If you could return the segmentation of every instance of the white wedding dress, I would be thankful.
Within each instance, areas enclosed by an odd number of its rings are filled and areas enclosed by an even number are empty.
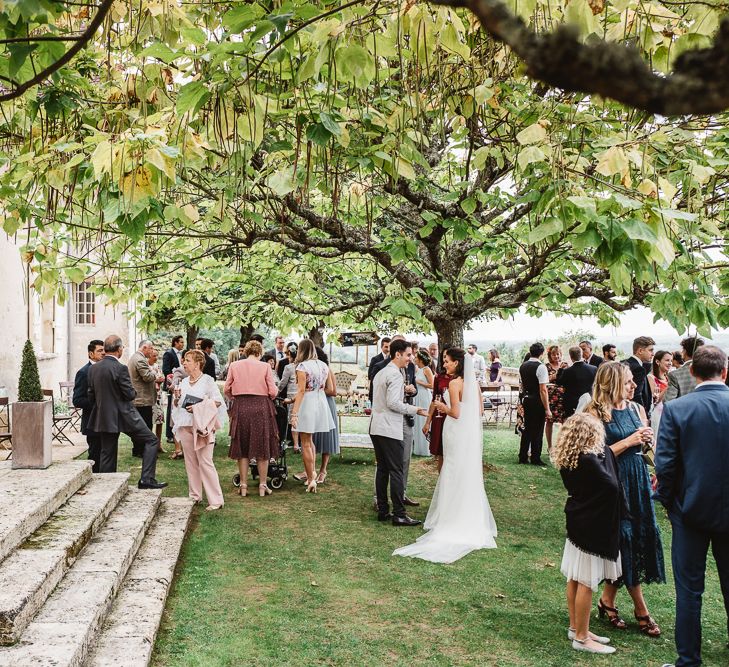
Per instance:
[[[459,418],[446,417],[442,433],[444,462],[424,525],[426,532],[415,543],[395,550],[393,555],[415,557],[437,563],[452,563],[474,550],[496,547],[497,529],[484,488],[482,454],[482,431],[479,405],[480,391],[476,382],[472,359],[466,354],[463,399]],[[450,405],[449,394],[445,393],[445,401]]]

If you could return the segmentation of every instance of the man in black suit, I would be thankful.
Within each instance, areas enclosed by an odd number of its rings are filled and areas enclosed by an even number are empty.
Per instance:
[[[648,381],[647,376],[651,371],[651,366],[654,353],[655,341],[650,337],[644,336],[640,336],[633,341],[633,355],[622,362],[628,365],[633,375],[633,380],[636,385],[634,396],[634,401],[638,403],[644,407],[646,415],[650,415],[653,405],[653,401],[652,392]]]
[[[286,357],[285,350],[285,341],[284,337],[279,335],[275,337],[274,347],[270,350],[266,353],[275,358],[276,367],[278,367],[279,362],[283,361]]]
[[[95,474],[100,472],[100,435],[88,428],[88,424],[92,406],[88,398],[88,372],[90,367],[101,360],[104,356],[104,345],[102,340],[91,340],[87,348],[89,361],[77,371],[75,376],[72,401],[73,406],[82,410],[80,429],[81,433],[86,436],[88,448],[88,459],[93,461],[92,470]]]
[[[182,335],[178,335],[172,338],[171,344],[171,348],[164,353],[162,363],[162,373],[165,378],[165,382],[174,369],[181,365],[182,353],[185,343]],[[172,387],[168,385],[168,394],[166,420],[166,438],[168,443],[174,442],[171,419],[172,395]]]
[[[368,379],[370,383],[370,401],[372,401],[372,383],[376,373],[375,368],[383,362],[386,358],[389,359],[389,350],[391,339],[390,337],[383,337],[380,342],[381,346],[381,352],[373,357],[370,361],[368,369]]]
[[[605,360],[592,352],[593,346],[591,342],[586,340],[582,340],[579,344],[582,354],[583,360],[588,364],[597,367],[602,363]]]
[[[126,434],[133,440],[143,444],[142,474],[138,485],[139,489],[155,489],[164,488],[167,484],[156,481],[155,476],[158,442],[156,436],[147,426],[132,402],[136,395],[127,366],[119,362],[124,347],[121,338],[113,334],[104,340],[105,357],[88,369],[88,399],[92,408],[88,426],[100,436],[100,473],[116,472],[117,464],[118,438],[121,431]]]
[[[214,359],[210,355],[213,349],[214,343],[211,339],[205,338],[201,339],[200,348],[205,357],[205,364],[203,369],[203,373],[209,375],[215,380],[216,378]]]
[[[586,363],[582,356],[582,351],[580,347],[570,347],[569,354],[573,365],[560,371],[557,377],[557,384],[564,387],[563,407],[565,419],[573,415],[577,407],[580,397],[586,393],[591,393],[598,367]]]
[[[725,384],[727,377],[727,355],[716,346],[704,346],[696,349],[690,370],[697,382],[695,390],[677,399],[664,404],[655,456],[655,466],[658,483],[655,498],[666,507],[672,526],[672,559],[676,593],[675,641],[678,658],[676,665],[701,665],[701,612],[708,550],[710,546],[717,566],[725,608],[729,615],[729,497],[726,492],[729,475],[729,389]]]

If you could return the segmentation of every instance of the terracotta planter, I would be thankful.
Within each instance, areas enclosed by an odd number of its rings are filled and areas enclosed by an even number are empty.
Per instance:
[[[12,405],[12,428],[13,432],[12,441],[13,450],[12,455],[12,469],[19,469],[29,468],[34,469],[43,469],[50,466],[52,458],[52,401],[43,401],[39,402],[17,402]]]

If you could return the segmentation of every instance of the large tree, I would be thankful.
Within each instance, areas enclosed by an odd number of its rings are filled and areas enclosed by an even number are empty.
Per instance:
[[[130,288],[160,306],[193,309],[211,296],[205,312],[228,322],[238,305],[255,312],[290,322],[297,310],[314,319],[374,321],[383,315],[428,324],[446,343],[460,342],[464,325],[477,318],[504,316],[525,305],[531,311],[593,313],[606,320],[642,302],[677,326],[726,326],[726,193],[729,137],[723,116],[673,120],[630,110],[612,102],[547,88],[522,76],[518,58],[461,12],[419,4],[346,2],[336,6],[306,2],[226,4],[142,2],[110,29],[85,62],[87,78],[60,69],[59,80],[6,112],[4,129],[15,155],[3,177],[7,232],[29,228],[28,258],[36,263],[37,286],[58,286],[62,275],[75,281],[99,272],[99,290],[111,299],[129,296]],[[718,24],[718,13],[704,5],[625,2],[618,5],[572,0],[568,3],[519,4],[519,10],[537,32],[569,20],[583,38],[598,33],[607,40],[635,43],[658,70],[668,70],[678,51],[707,42]],[[86,256],[86,263],[65,260],[65,254]]]

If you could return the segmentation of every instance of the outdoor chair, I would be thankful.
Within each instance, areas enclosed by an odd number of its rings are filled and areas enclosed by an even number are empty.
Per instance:
[[[10,406],[8,397],[0,397],[0,449],[6,450],[10,450],[8,454],[3,460],[9,460],[12,455],[12,436],[11,421]]]
[[[81,424],[82,410],[73,406],[73,400],[74,382],[70,381],[62,381],[58,383],[60,388],[59,395],[60,399],[65,401],[67,404],[69,409],[69,413],[72,417],[71,426],[75,431],[80,433]]]
[[[70,427],[73,419],[72,415],[68,414],[56,414],[56,405],[53,390],[49,389],[42,389],[43,395],[50,398],[52,405],[52,439],[62,444],[64,443],[73,446],[73,443],[65,432],[66,429]]]

